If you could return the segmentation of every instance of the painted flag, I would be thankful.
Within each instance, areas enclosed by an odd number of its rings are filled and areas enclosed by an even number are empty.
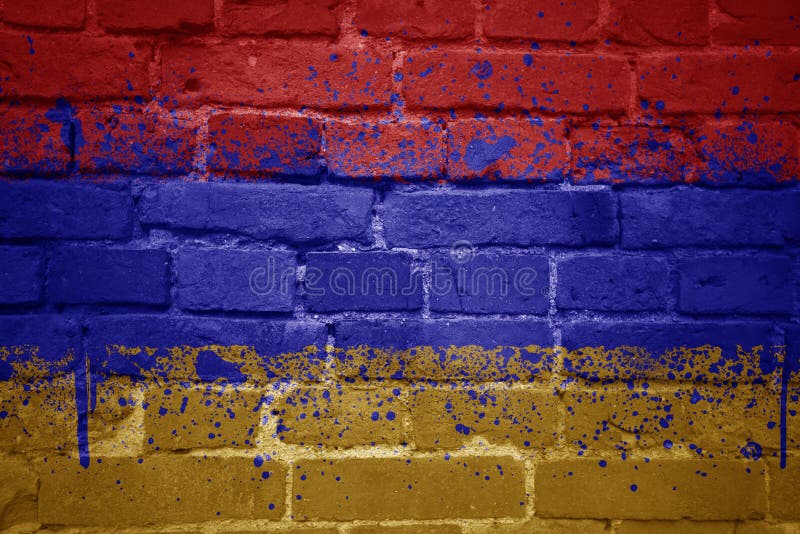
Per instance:
[[[800,190],[798,183],[800,92],[800,4],[790,0],[394,0],[6,0],[0,20],[0,529],[9,531],[288,532],[404,533],[577,532],[788,532],[797,527],[800,478]]]

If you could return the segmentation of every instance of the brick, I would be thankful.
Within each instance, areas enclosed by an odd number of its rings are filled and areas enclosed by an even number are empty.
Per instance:
[[[414,534],[418,532],[422,529],[429,534],[460,534],[462,531],[458,525],[450,524],[435,524],[425,523],[423,524],[417,524],[395,525],[391,526],[385,525],[362,525],[354,526],[349,529],[349,533],[358,534]]]
[[[111,108],[94,108],[78,112],[77,119],[81,127],[81,139],[76,141],[75,156],[79,169],[89,172],[100,172],[119,171],[138,174],[185,174],[192,169],[196,130],[190,119],[184,117],[165,115],[135,106],[115,106]]]
[[[509,381],[546,379],[555,367],[552,331],[545,322],[526,319],[460,319],[344,321],[336,325],[335,371],[347,381],[395,379],[445,381],[451,380],[488,381]]]
[[[228,457],[173,455],[142,458],[124,457],[95,458],[87,469],[82,468],[76,458],[50,456],[41,466],[41,483],[39,495],[39,520],[46,524],[116,526],[209,521],[225,519],[277,519],[283,516],[286,464],[271,460],[256,467],[252,457]],[[263,471],[271,474],[265,478],[260,475]]]
[[[36,505],[37,493],[37,476],[27,461],[19,457],[11,457],[0,460],[0,470],[4,475],[4,482],[0,492],[0,528],[7,529],[22,523],[35,523],[37,519],[37,509]]]
[[[485,24],[485,35],[494,38],[519,38],[548,41],[587,41],[596,39],[596,31],[594,26],[599,14],[598,2],[594,0],[579,2],[575,0],[569,1],[549,0],[533,3],[529,2],[521,3],[510,0],[488,0]]]
[[[796,490],[800,481],[800,464],[797,457],[789,456],[785,468],[781,468],[779,460],[773,457],[768,460],[770,483],[769,508],[772,516],[780,520],[800,520],[800,512],[796,506]]]
[[[800,229],[796,217],[789,215],[800,199],[792,194],[742,190],[722,191],[682,190],[678,191],[623,192],[620,197],[622,223],[621,243],[624,248],[634,249],[696,246],[714,248],[744,246],[780,246],[788,239],[794,239]]]
[[[41,299],[42,287],[41,273],[42,269],[42,254],[40,249],[36,247],[22,247],[0,246],[0,304],[5,305],[13,304],[18,305],[39,303]]]
[[[237,448],[254,447],[255,435],[259,427],[262,392],[245,386],[225,385],[168,383],[164,386],[150,385],[144,397],[144,432],[147,448],[158,451],[197,449],[211,449],[224,447]]]
[[[302,387],[288,392],[271,405],[271,413],[277,424],[277,438],[286,443],[314,447],[332,447],[341,448],[374,446],[383,444],[398,445],[405,442],[404,425],[407,409],[400,397],[400,389],[387,387],[363,389],[342,388],[341,383],[331,387]]]
[[[149,91],[148,63],[153,53],[147,43],[127,38],[101,37],[49,34],[25,34],[4,32],[0,36],[0,62],[6,65],[2,90],[5,97],[80,98],[109,98],[125,96],[146,95]]]
[[[466,240],[473,245],[500,244],[525,246],[540,245],[552,245],[581,246],[611,244],[616,240],[617,230],[614,197],[606,192],[528,191],[483,190],[479,191],[429,191],[410,193],[387,193],[382,213],[387,243],[393,247],[417,247],[448,246]]]
[[[695,172],[702,181],[713,184],[752,185],[771,185],[794,180],[798,171],[797,132],[790,124],[741,122],[732,124],[715,121],[706,123],[699,128],[696,134],[697,146],[703,157],[703,161]]]
[[[130,236],[132,231],[132,198],[127,184],[82,184],[32,180],[24,182],[0,182],[0,236],[7,238],[101,239],[122,239]]]
[[[736,528],[736,534],[797,534],[800,530],[800,526],[796,523],[773,523],[765,521],[749,521],[739,523]]]
[[[697,381],[754,380],[768,377],[776,371],[777,365],[775,355],[770,353],[769,347],[783,344],[769,325],[754,323],[675,323],[607,322],[578,322],[565,324],[562,330],[562,342],[571,352],[564,357],[565,372],[590,380],[640,378]]]
[[[10,2],[4,6],[3,17],[4,21],[8,23],[30,26],[38,26],[54,28],[77,29],[82,28],[85,20],[85,0],[42,0],[35,3],[25,2]]]
[[[464,532],[470,534],[604,534],[606,530],[606,521],[549,519],[533,518],[525,521],[510,523],[506,522],[502,523],[496,522],[474,525]]]
[[[795,3],[778,0],[773,0],[756,5],[744,0],[718,0],[717,5],[722,13],[712,31],[714,43],[740,45],[761,44],[784,45],[800,45],[800,9]]]
[[[143,412],[145,405],[145,395],[151,385],[127,376],[105,376],[93,373],[90,378],[93,393],[87,418],[88,436],[91,455],[127,456],[140,453],[144,439]]]
[[[289,0],[279,3],[265,2],[255,3],[248,0],[224,0],[221,25],[227,34],[314,34],[336,36],[339,30],[336,12],[341,0]]]
[[[29,453],[33,451],[53,452],[74,450],[77,444],[77,424],[78,416],[75,404],[75,381],[72,375],[44,378],[43,374],[53,374],[52,366],[43,366],[35,373],[26,373],[33,376],[21,376],[15,379],[0,381],[0,449],[6,452]],[[31,360],[35,361],[36,353],[32,350],[22,362],[33,366]],[[0,349],[0,355],[5,352],[6,346]],[[0,367],[6,367],[7,362],[0,363]]]
[[[218,171],[231,171],[272,175],[299,176],[313,176],[319,174],[322,169],[320,158],[322,131],[322,125],[314,119],[296,116],[282,116],[261,114],[246,114],[218,113],[209,117],[209,155],[208,164],[211,169]]]
[[[763,256],[748,257],[740,256],[711,256],[688,259],[678,264],[679,282],[678,309],[687,313],[764,314],[790,314],[793,309],[793,297],[791,287],[791,263],[788,258]]]
[[[684,384],[669,386],[630,381],[626,384],[594,386],[578,381],[568,387],[563,396],[567,414],[564,435],[566,443],[578,447],[585,456],[605,456],[609,450],[640,451],[670,451],[677,455],[679,451],[719,459],[724,457],[758,459],[763,455],[765,450],[779,446],[777,423],[779,419],[779,403],[774,387],[764,383],[732,383]]]
[[[413,108],[459,108],[522,109],[558,113],[622,113],[628,105],[631,75],[627,62],[620,59],[604,56],[577,54],[572,55],[499,51],[443,51],[435,48],[417,52],[410,52],[404,63],[404,92],[408,105]]]
[[[459,256],[455,250],[448,252],[437,252],[432,257],[432,269],[430,295],[430,308],[434,311],[457,313],[524,314],[545,314],[549,308],[549,263],[545,256],[507,252],[474,252],[470,250],[467,256]]]
[[[341,177],[366,178],[392,177],[398,179],[423,178],[433,178],[443,175],[445,163],[444,138],[441,126],[429,122],[373,123],[351,123],[336,121],[326,123],[326,144],[325,155],[329,170],[333,175]]]
[[[534,505],[537,515],[544,517],[579,518],[672,519],[722,520],[762,518],[766,511],[766,476],[758,463],[726,460],[653,459],[649,461],[609,459],[603,468],[596,459],[542,461],[536,464],[535,473],[537,488]]]
[[[290,243],[322,243],[342,240],[369,241],[373,196],[370,190],[328,186],[307,187],[290,184],[189,183],[150,184],[143,192],[139,205],[140,220],[146,225],[175,229],[203,230],[210,232],[227,232]]]
[[[708,0],[670,0],[655,4],[644,0],[628,0],[621,2],[615,2],[612,6],[608,28],[612,39],[624,43],[647,46],[664,45],[701,45],[709,43],[709,13],[710,9]]]
[[[668,127],[650,128],[631,126],[602,126],[597,124],[589,128],[579,128],[571,132],[572,159],[571,172],[572,180],[577,184],[644,184],[648,185],[665,184],[691,179],[690,173],[698,161],[694,147],[680,130]]]
[[[138,0],[134,1],[118,0],[98,0],[97,5],[98,20],[101,26],[114,31],[159,31],[180,30],[195,32],[210,28],[213,24],[214,9],[213,0],[174,0],[166,4],[157,0]]]
[[[82,246],[66,246],[58,249],[54,254],[49,265],[48,282],[48,296],[56,302],[73,304],[88,303],[106,304],[121,303],[163,305],[169,303],[169,255],[166,251],[156,250],[129,250],[86,247]]]
[[[193,310],[254,311],[289,312],[293,310],[297,271],[295,253],[286,251],[252,251],[246,250],[183,248],[178,254],[176,260],[177,284],[177,304],[182,309]]]
[[[311,42],[258,41],[241,45],[237,43],[225,43],[213,45],[177,44],[165,46],[162,52],[162,94],[168,103],[182,104],[212,102],[243,104],[342,109],[365,109],[369,107],[385,107],[389,105],[391,86],[391,56],[365,48],[357,50],[334,44],[322,46]]]
[[[0,171],[11,174],[21,173],[52,174],[68,173],[71,160],[71,149],[70,128],[72,108],[66,102],[47,110],[25,107],[14,104],[4,105],[0,114],[0,136],[5,141],[0,151]]]
[[[0,316],[0,380],[18,379],[22,381],[54,377],[72,371],[76,362],[75,351],[80,345],[80,330],[74,319],[61,316],[49,315],[22,315],[16,316],[6,315]]]
[[[691,53],[643,58],[638,63],[638,96],[665,113],[703,112],[712,113],[741,113],[745,111],[779,112],[800,110],[800,77],[796,69],[800,55],[788,53],[769,54],[737,53],[709,54]]]
[[[330,252],[312,252],[307,255],[307,265],[305,277],[306,302],[310,310],[318,312],[328,312],[349,310],[364,311],[414,310],[422,307],[422,287],[419,274],[412,269],[412,257],[406,253],[384,252],[350,253]]]
[[[572,256],[558,262],[558,274],[556,294],[556,305],[563,309],[614,311],[662,310],[666,308],[668,295],[669,266],[663,260],[645,257],[607,256]]]
[[[240,383],[247,381],[263,383],[276,378],[292,378],[298,380],[314,380],[320,378],[324,366],[327,331],[323,323],[232,319],[228,318],[166,317],[155,315],[119,315],[92,319],[88,326],[87,351],[93,372],[158,380],[195,381]]]
[[[308,460],[298,462],[293,471],[294,510],[296,518],[328,520],[423,519],[500,517],[519,517],[524,515],[526,500],[523,463],[508,457],[487,457],[455,458],[387,458]]]
[[[471,37],[474,32],[475,11],[473,7],[458,0],[435,0],[422,3],[416,2],[384,2],[380,0],[359,0],[356,7],[355,26],[371,35],[413,39],[460,39]]]
[[[560,432],[561,420],[556,393],[551,389],[536,387],[510,387],[497,385],[485,385],[465,386],[461,384],[444,384],[440,386],[420,386],[411,390],[410,401],[412,431],[411,440],[420,449],[455,449],[476,438],[486,444],[512,444],[525,450],[544,449],[555,445]]]
[[[450,121],[447,126],[448,155],[447,166],[448,177],[452,179],[465,179],[506,180],[534,182],[560,182],[563,178],[569,162],[564,122],[558,121],[500,119]]]
[[[736,525],[730,522],[689,521],[685,520],[678,521],[624,521],[617,527],[616,532],[619,534],[642,534],[646,533],[659,534],[733,534]]]

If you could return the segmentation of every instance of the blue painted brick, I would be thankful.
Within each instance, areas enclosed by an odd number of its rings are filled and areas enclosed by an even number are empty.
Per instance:
[[[449,246],[457,241],[466,240],[475,245],[488,244],[503,244],[524,246],[539,245],[561,245],[572,246],[607,245],[614,243],[617,237],[616,204],[612,194],[599,191],[483,191],[429,191],[410,193],[389,193],[386,197],[383,214],[383,221],[388,245],[400,247],[418,247]]]
[[[0,380],[7,380],[11,378],[30,378],[52,376],[71,371],[79,360],[78,356],[81,343],[79,324],[73,319],[57,315],[27,315],[25,316],[0,316],[0,352],[4,354],[0,359]],[[19,376],[29,372],[30,376]]]
[[[768,350],[761,351],[761,357],[756,366],[756,374],[739,355],[739,345],[745,351],[750,351],[755,347],[762,346],[767,349],[771,346],[782,344],[782,337],[769,325],[753,323],[685,323],[621,322],[598,321],[570,323],[562,326],[562,343],[568,350],[575,350],[585,347],[604,347],[608,349],[623,349],[619,360],[595,361],[592,357],[570,354],[565,357],[564,367],[567,372],[588,379],[597,379],[601,377],[694,380],[756,379],[763,374],[772,373],[776,367],[776,359]],[[684,347],[702,347],[706,345],[721,348],[721,362],[711,361],[711,355],[705,352],[696,353],[696,359],[685,359],[673,349]]]
[[[259,363],[268,378],[287,378],[302,379],[325,361],[325,346],[327,339],[327,328],[324,324],[312,322],[247,320],[223,318],[166,317],[158,315],[119,315],[95,318],[88,325],[87,348],[93,372],[101,374],[116,374],[140,378],[150,376],[174,379],[174,371],[180,373],[183,369],[172,369],[171,362],[176,362],[171,350],[176,347],[201,348],[194,363],[196,374],[203,381],[213,381],[220,378],[237,382],[245,380],[247,371],[245,362],[234,355],[229,362],[210,349],[212,345],[229,346],[234,345],[255,351],[259,358]],[[302,352],[308,346],[315,346],[319,349],[304,356],[293,355],[296,366],[282,369],[274,358],[284,353]],[[142,351],[133,355],[123,355],[116,346],[153,348],[151,352]],[[319,378],[315,373],[309,379]]]
[[[669,267],[665,261],[657,259],[620,256],[606,256],[592,255],[568,258],[560,261],[557,268],[558,272],[556,295],[556,303],[559,308],[577,310],[628,311],[661,310],[667,305]]]
[[[125,183],[109,184],[76,183],[32,180],[24,182],[0,182],[0,237],[9,238],[105,239],[121,239],[130,236],[132,231],[132,198],[128,187]]]
[[[785,361],[791,373],[789,377],[795,381],[800,380],[800,326],[789,326],[786,330],[786,348]]]
[[[50,269],[48,277],[48,290],[50,298],[59,303],[86,303],[109,304],[117,303],[162,305],[169,303],[169,256],[166,251],[156,250],[127,250],[73,246],[65,246],[56,250],[50,262]]]
[[[295,253],[286,251],[257,251],[214,249],[181,249],[176,258],[177,284],[177,302],[180,308],[190,310],[257,311],[276,312],[292,312],[296,282],[296,268]]]
[[[783,257],[727,257],[712,256],[688,259],[679,263],[679,292],[678,307],[682,312],[704,314],[791,314],[793,307],[792,269],[790,259]]]
[[[164,184],[151,184],[143,190],[139,206],[140,218],[145,225],[175,229],[201,230],[215,232],[227,232],[290,243],[320,243],[344,240],[369,242],[373,199],[373,191],[366,189],[329,186],[307,186],[292,184],[201,183],[171,182]]]
[[[549,266],[547,258],[535,255],[509,252],[481,252],[474,255],[440,252],[433,255],[430,300],[431,311],[497,314],[505,313],[528,314],[545,314],[549,307]]]
[[[35,247],[24,247],[2,246],[0,250],[0,304],[33,304],[40,301],[42,284],[41,273],[42,254],[40,249]]]
[[[526,319],[505,319],[459,318],[460,319],[396,320],[392,319],[343,321],[335,325],[336,366],[339,374],[352,375],[354,365],[356,375],[366,380],[404,379],[413,380],[419,379],[488,381],[497,380],[518,380],[516,373],[527,373],[531,379],[555,367],[553,354],[547,355],[535,351],[518,353],[509,347],[526,347],[532,345],[551,348],[554,342],[551,328],[545,321]],[[405,356],[397,352],[418,347],[432,347],[434,353],[412,353]],[[462,353],[448,354],[455,347],[473,347],[474,358],[464,357]],[[480,349],[491,351],[498,348],[505,348],[497,352],[497,358],[488,358]],[[440,366],[435,376],[422,376],[426,366],[433,370]],[[352,349],[367,356],[360,361],[353,360]],[[427,358],[426,362],[417,362],[422,358]]]
[[[420,276],[412,272],[412,257],[406,253],[386,252],[345,253],[335,252],[308,253],[305,285],[307,302],[310,309],[317,312],[415,310],[422,306],[422,282]]]
[[[800,235],[798,210],[800,197],[790,192],[778,192],[735,190],[715,191],[693,190],[670,190],[645,192],[625,192],[620,195],[622,222],[622,246],[626,248],[652,248],[675,247],[778,246],[783,245],[786,239],[796,239]]]

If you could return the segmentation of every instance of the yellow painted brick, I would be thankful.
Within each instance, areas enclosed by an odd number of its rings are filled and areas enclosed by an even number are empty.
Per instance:
[[[414,457],[410,458],[390,458],[311,460],[300,461],[293,470],[293,511],[296,518],[330,520],[363,519],[367,520],[472,518],[489,517],[518,517],[524,515],[526,509],[525,472],[523,463],[508,457]]]
[[[277,518],[283,515],[286,465],[277,461],[255,462],[252,457],[227,457],[172,455],[143,458],[92,458],[89,468],[83,469],[74,457],[48,457],[40,463],[41,483],[39,497],[39,519],[44,524],[115,526],[207,521],[224,519]]]
[[[780,468],[779,458],[769,458],[770,493],[769,500],[770,513],[773,517],[785,520],[800,520],[800,511],[798,490],[800,486],[800,456],[788,456],[785,468]]]
[[[790,384],[787,393],[787,447],[796,450],[800,450],[800,385]],[[800,372],[796,374],[800,377]]]
[[[462,531],[458,525],[443,524],[416,523],[418,524],[398,525],[389,526],[385,525],[361,525],[349,527],[348,534],[417,534],[421,532],[428,534],[460,534]]]
[[[474,385],[466,387],[461,384],[446,384],[438,387],[416,386],[411,389],[410,402],[414,444],[421,448],[454,448],[460,446],[468,439],[477,436],[491,443],[510,443],[523,448],[545,448],[555,444],[560,430],[560,416],[557,397],[552,390],[537,386]]]
[[[800,534],[800,523],[782,523],[752,522],[745,522],[737,525],[735,532],[735,534]]]
[[[587,520],[558,520],[533,519],[525,521],[510,523],[497,523],[486,525],[471,525],[464,529],[464,534],[604,534],[607,530],[605,521]]]
[[[143,426],[141,418],[136,415],[141,406],[145,385],[135,383],[130,377],[112,376],[101,381],[96,379],[93,383],[95,394],[93,406],[89,415],[89,440],[93,453],[122,455],[134,454],[140,450],[143,439]]]
[[[225,534],[263,534],[268,533],[273,534],[338,534],[339,530],[335,528],[324,528],[302,527],[295,526],[291,524],[287,526],[281,525],[274,528],[268,528],[264,529],[243,531],[239,530],[235,531],[219,531]]]
[[[150,386],[146,394],[144,420],[146,445],[154,450],[181,450],[197,448],[250,447],[255,444],[255,434],[259,426],[261,392],[248,386],[230,385],[190,384],[171,383],[164,386]]]
[[[633,521],[625,520],[615,530],[615,534],[734,534],[735,523],[727,522],[689,521],[685,520],[677,521]]]
[[[629,387],[625,385],[591,386],[582,381],[571,385],[564,394],[566,410],[565,440],[570,444],[601,454],[608,450],[623,449],[672,448],[710,453],[715,457],[728,454],[742,457],[742,449],[752,457],[751,449],[777,448],[779,444],[779,406],[776,391],[765,384],[710,385],[694,384],[675,386],[651,385],[640,382]]]
[[[57,450],[69,450],[77,445],[77,416],[74,380],[71,376],[60,376],[49,380],[42,379],[28,383],[24,383],[13,380],[0,382],[0,448],[8,451]]]
[[[405,376],[412,380],[467,380],[479,382],[506,381],[529,381],[533,379],[544,381],[551,377],[554,363],[558,356],[558,349],[551,347],[541,347],[534,345],[523,347],[502,346],[496,347],[486,347],[466,345],[457,347],[420,347],[404,352],[402,356],[406,361]]]
[[[399,397],[400,388],[383,388],[355,389],[348,387],[310,387],[302,386],[288,392],[272,405],[272,415],[278,418],[278,438],[288,443],[306,445],[340,447],[369,446],[379,444],[400,444],[404,439],[403,423],[406,418],[407,409]]]
[[[727,460],[654,459],[650,461],[636,460],[602,460],[586,458],[582,459],[541,461],[536,466],[534,480],[535,512],[538,516],[568,518],[674,519],[724,520],[761,518],[766,511],[766,476],[763,462]]]
[[[24,523],[37,522],[37,476],[31,465],[25,459],[18,457],[0,458],[0,530]]]

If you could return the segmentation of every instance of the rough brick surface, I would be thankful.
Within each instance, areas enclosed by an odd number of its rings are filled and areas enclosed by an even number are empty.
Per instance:
[[[754,519],[762,517],[766,511],[766,483],[759,466],[735,461],[672,460],[634,461],[609,460],[603,465],[594,459],[545,461],[536,467],[538,490],[535,495],[535,504],[538,514],[547,517],[606,518],[610,516],[635,519],[677,519],[685,517],[697,520]],[[735,497],[725,489],[733,485],[742,489]]]
[[[370,34],[410,39],[459,39],[471,36],[474,30],[475,11],[473,7],[458,0],[432,0],[425,2],[384,2],[380,0],[359,0],[356,8],[357,12],[356,23],[358,28]]]
[[[38,26],[54,28],[60,28],[77,29],[82,27],[85,19],[85,0],[43,0],[38,2],[10,2],[4,6],[3,19],[7,22],[27,26]]]
[[[35,522],[37,518],[36,500],[37,496],[37,478],[31,467],[25,460],[18,458],[4,458],[1,463],[5,483],[0,491],[0,527],[9,528],[22,523]]]
[[[130,236],[132,229],[132,201],[130,191],[125,184],[89,184],[83,185],[35,180],[21,183],[0,182],[0,236],[7,238],[104,239],[120,239]]]
[[[604,192],[518,191],[453,191],[444,193],[425,192],[388,194],[385,200],[383,218],[387,241],[390,246],[413,247],[448,246],[465,240],[474,245],[501,244],[525,246],[549,244],[580,246],[605,244],[614,241],[617,233],[614,197]]]
[[[386,518],[431,519],[454,517],[519,517],[524,515],[526,497],[521,463],[509,457],[453,457],[448,459],[416,458],[309,460],[299,462],[293,471],[293,486],[296,513],[301,517],[312,519],[337,519],[341,520]],[[376,480],[383,481],[379,486],[373,485]]]
[[[613,38],[621,42],[639,45],[657,45],[661,44],[684,45],[701,45],[709,42],[709,0],[672,0],[654,3],[643,0],[625,0],[613,4],[608,28]]]
[[[487,36],[495,38],[522,38],[537,41],[586,41],[595,38],[594,26],[599,14],[598,1],[570,1],[548,0],[541,2],[515,2],[511,0],[489,0],[487,4],[485,29]]]
[[[165,47],[162,52],[162,93],[167,101],[186,104],[197,104],[208,101],[236,104],[305,106],[340,109],[345,108],[384,107],[389,104],[391,84],[391,59],[388,55],[365,48],[356,50],[338,45],[318,46],[306,42],[256,41],[241,46],[230,43],[207,45],[177,44]],[[304,58],[303,63],[296,63],[296,58]]]
[[[333,122],[326,125],[326,158],[329,170],[334,175],[342,177],[368,178],[393,177],[406,179],[417,178],[428,178],[441,176],[445,162],[444,142],[442,128],[438,125],[430,123],[415,124],[409,123],[367,124]]]
[[[154,456],[141,461],[135,458],[101,458],[85,470],[70,457],[52,458],[43,466],[39,499],[39,517],[42,522],[75,525],[119,526],[178,521],[195,522],[224,518],[277,518],[284,512],[283,488],[287,466],[274,460],[256,468],[251,457],[230,458],[177,455],[173,456]],[[268,477],[261,477],[261,471],[271,473]],[[141,513],[142,508],[149,510],[146,515]]]
[[[51,260],[48,275],[48,296],[56,302],[73,304],[86,303],[108,304],[106,303],[163,305],[169,302],[169,255],[163,250],[126,250],[69,246],[58,249]]]
[[[287,0],[283,2],[253,2],[246,0],[226,0],[223,4],[223,13],[222,24],[225,31],[230,34],[307,34],[336,35],[338,28],[336,10],[341,0]]]
[[[514,119],[490,120],[466,120],[449,122],[447,126],[448,155],[447,168],[448,176],[453,179],[478,179],[538,182],[562,181],[568,162],[567,145],[563,122]]]
[[[216,249],[187,248],[178,253],[176,263],[178,297],[177,302],[179,307],[189,310],[207,310],[289,312],[293,309],[296,280],[296,266],[295,255],[290,252],[268,252]]]
[[[713,29],[713,40],[719,43],[745,45],[758,43],[784,45],[797,45],[800,41],[800,9],[795,3],[778,0],[773,0],[757,5],[745,0],[719,0],[717,4],[722,14]]]
[[[144,224],[160,227],[241,234],[261,239],[271,239],[293,243],[312,242],[325,242],[348,239],[366,241],[370,220],[373,198],[371,191],[334,187],[311,188],[302,186],[270,184],[173,183],[169,184],[154,184],[143,191],[139,207],[140,218]]]
[[[321,169],[321,163],[319,159],[321,148],[321,125],[313,119],[298,117],[269,116],[265,115],[220,113],[212,116],[208,123],[210,152],[208,165],[211,169],[219,171],[230,171],[276,175],[310,176],[319,173]]]
[[[669,269],[664,261],[648,258],[596,256],[578,256],[558,262],[558,285],[556,291],[556,303],[558,307],[568,309],[589,309],[609,311],[653,310],[664,309],[667,303]]]
[[[409,106],[415,108],[508,108],[560,113],[621,112],[626,108],[629,98],[630,84],[628,79],[631,75],[627,62],[618,58],[577,54],[568,56],[539,53],[532,50],[528,53],[492,51],[444,51],[434,49],[410,54],[404,64],[405,97]]]
[[[677,268],[680,276],[678,306],[682,311],[693,313],[781,314],[790,314],[793,308],[790,284],[791,264],[787,258],[754,257],[703,257],[684,261]]]
[[[99,0],[97,4],[98,18],[101,25],[111,30],[157,31],[172,30],[200,31],[210,27],[213,23],[213,0],[174,0],[168,3],[164,3],[157,0],[137,0],[133,1],[113,0]]]
[[[0,151],[0,170],[7,173],[34,173],[42,175],[67,172],[71,161],[70,123],[73,109],[65,102],[50,109],[40,109],[25,107],[15,104],[4,105],[0,114],[0,135],[5,142]]]
[[[42,285],[42,253],[40,249],[35,247],[18,247],[2,246],[0,250],[0,304],[5,305],[17,305],[37,303],[41,299]]]
[[[151,59],[152,52],[150,46],[145,42],[129,38],[102,38],[53,34],[32,34],[3,32],[0,36],[0,61],[4,66],[3,96],[89,98],[132,97],[149,93],[149,79],[147,62]]]

